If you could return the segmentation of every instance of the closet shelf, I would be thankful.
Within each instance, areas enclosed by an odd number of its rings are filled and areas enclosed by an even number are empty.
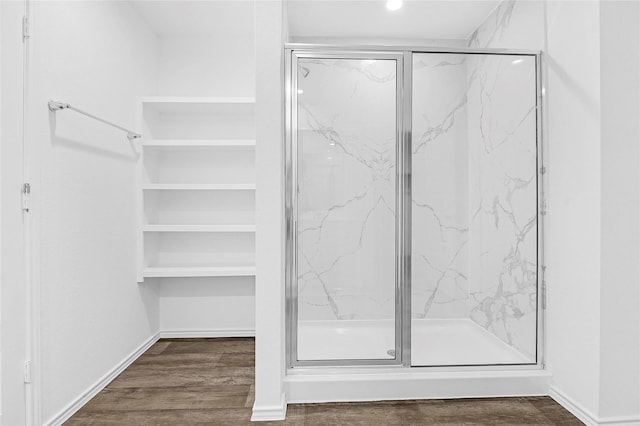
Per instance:
[[[251,191],[256,189],[256,184],[175,184],[156,183],[152,184],[142,184],[142,190],[204,190],[235,191],[239,190],[244,191],[244,190]]]
[[[147,278],[170,277],[214,277],[237,276],[255,276],[255,266],[214,266],[210,267],[148,267],[144,269],[143,276]]]
[[[213,225],[186,225],[148,224],[143,227],[143,232],[200,232],[223,233],[248,233],[255,232],[256,228],[256,225],[230,224],[221,225],[217,224]]]
[[[256,145],[255,139],[240,139],[236,140],[232,139],[209,140],[203,139],[204,140],[174,139],[157,139],[151,140],[143,141],[142,145],[146,147],[226,147],[252,147]]]
[[[255,168],[255,97],[186,97],[156,96],[139,98],[138,119],[140,128],[145,128],[149,137],[141,140],[142,148],[138,163],[139,212],[137,234],[138,254],[137,275],[139,280],[146,278],[172,278],[256,276],[254,241],[256,229],[253,216],[256,185],[254,174],[250,171]]]
[[[180,113],[197,113],[218,114],[244,112],[253,114],[255,98],[249,97],[148,97],[140,99],[145,108],[153,109],[160,113],[167,113],[171,114]]]

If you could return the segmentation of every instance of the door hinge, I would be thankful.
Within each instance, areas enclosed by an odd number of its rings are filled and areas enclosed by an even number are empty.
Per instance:
[[[542,216],[546,216],[547,214],[547,204],[545,199],[542,199],[540,207],[540,215]]]
[[[542,309],[546,309],[547,301],[547,294],[546,273],[546,265],[541,265],[541,301]]]
[[[546,167],[545,166],[541,166],[543,167],[540,167],[540,174],[544,175],[547,171]]]
[[[31,361],[29,360],[27,361],[25,361],[24,368],[24,383],[31,383]]]
[[[30,31],[29,19],[28,16],[23,16],[22,21],[22,32],[23,42],[24,42],[31,36]]]
[[[22,195],[22,208],[24,212],[29,212],[30,210],[30,196],[31,188],[29,183],[25,183],[23,184]]]

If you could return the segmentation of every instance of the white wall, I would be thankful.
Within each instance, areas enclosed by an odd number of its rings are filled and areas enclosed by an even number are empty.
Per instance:
[[[283,419],[286,411],[286,402],[284,398],[283,378],[285,373],[284,282],[284,167],[283,100],[284,88],[283,45],[286,40],[286,24],[281,0],[255,2],[256,74],[256,162],[257,166],[256,221],[256,331],[255,400],[252,419]]]
[[[1,210],[0,233],[2,237],[0,250],[1,276],[0,334],[1,338],[0,345],[2,352],[0,368],[1,374],[1,398],[2,424],[19,425],[25,423],[25,396],[23,378],[24,361],[27,357],[26,350],[27,327],[26,318],[26,290],[24,261],[23,218],[21,199],[21,188],[23,180],[22,121],[22,47],[21,24],[23,5],[19,2],[11,2],[1,1],[0,5],[1,57],[0,82],[2,91],[0,97],[1,120],[0,131],[0,178]]]
[[[160,329],[166,337],[185,337],[250,336],[255,333],[255,294],[254,289],[255,281],[254,277],[214,277],[212,278],[164,278],[159,280],[147,279],[148,282],[156,281],[155,285],[159,285],[159,295]]]
[[[638,267],[640,236],[639,232],[640,212],[639,206],[640,180],[639,146],[640,142],[640,6],[638,2],[618,1],[600,2],[601,82],[602,125],[601,129],[602,205],[602,247],[600,349],[600,360],[601,364],[599,417],[603,418],[618,417],[634,417],[640,425],[640,303],[640,275]]]
[[[135,154],[124,133],[69,111],[50,114],[46,105],[49,99],[65,101],[127,127],[134,126],[135,97],[152,93],[155,83],[156,44],[154,35],[127,2],[41,2],[33,4],[33,47],[31,107],[29,111],[32,131],[30,141],[37,146],[39,155],[36,165],[39,174],[34,183],[35,210],[40,223],[40,270],[42,345],[42,420],[47,422],[139,347],[158,332],[158,290],[151,284],[136,284],[135,231]]]
[[[597,2],[554,2],[548,4],[546,14],[548,31],[545,49],[547,68],[547,109],[548,206],[548,237],[546,243],[548,274],[547,350],[548,364],[554,375],[552,391],[566,396],[593,413],[597,413],[599,392],[600,304],[601,207],[600,76],[600,51],[599,6]]]
[[[191,35],[164,35],[159,38],[158,75],[158,95],[167,96],[188,96],[253,97],[255,93],[255,62],[254,37],[251,32],[240,37],[230,37]]]

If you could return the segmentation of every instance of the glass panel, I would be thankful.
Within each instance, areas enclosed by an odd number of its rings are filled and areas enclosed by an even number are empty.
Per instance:
[[[395,344],[395,299],[396,111],[396,61],[387,59],[320,59],[300,58],[297,67],[297,183],[297,283],[298,299],[297,356],[299,360],[393,359]]]
[[[536,83],[535,58],[531,56],[464,54],[413,54],[412,168],[412,365],[466,365],[535,363],[537,336],[537,214]]]

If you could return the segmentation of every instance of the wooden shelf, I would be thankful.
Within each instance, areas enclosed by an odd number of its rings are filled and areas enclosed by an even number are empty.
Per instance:
[[[173,184],[155,183],[153,184],[142,184],[142,190],[205,190],[234,191],[243,190],[251,191],[256,189],[256,184]]]
[[[158,224],[148,224],[143,227],[143,232],[200,232],[223,233],[248,233],[255,232],[256,229],[256,225],[231,224],[219,225],[221,224],[209,225],[186,225],[182,224],[178,225]]]
[[[154,140],[143,141],[142,145],[145,147],[179,147],[177,148],[187,147],[252,147],[256,145],[255,139],[240,139],[236,140],[230,139],[210,140],[168,139],[156,139]]]
[[[143,276],[148,278],[169,277],[215,277],[238,276],[255,276],[255,266],[213,266],[209,267],[148,267],[144,269]]]

